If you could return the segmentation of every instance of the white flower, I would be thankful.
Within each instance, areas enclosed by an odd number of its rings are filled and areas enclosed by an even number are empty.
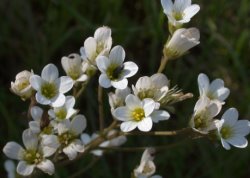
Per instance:
[[[200,6],[196,4],[191,5],[191,0],[175,0],[174,4],[172,1],[173,0],[161,0],[161,3],[163,7],[164,11],[164,12],[167,16],[170,24],[173,26],[180,26],[184,23],[188,23],[195,14],[200,10]]]
[[[206,134],[210,131],[216,128],[215,127],[215,126],[213,118],[220,112],[222,105],[218,102],[209,100],[206,96],[202,96],[197,102],[194,109],[194,113],[190,121],[190,125],[194,130],[204,134]]]
[[[196,28],[192,28],[184,29],[186,28],[182,28],[177,30],[176,30],[170,40],[164,47],[164,55],[168,57],[169,59],[173,59],[177,58],[181,56],[185,53],[190,49],[199,44],[200,34],[199,30]]]
[[[37,91],[36,96],[36,98],[37,102],[43,105],[50,105],[53,107],[58,107],[62,106],[65,102],[65,97],[64,93],[68,92],[73,86],[73,81],[70,77],[66,76],[61,76],[63,77],[58,78],[58,71],[57,67],[53,64],[47,64],[43,69],[41,75],[41,77],[37,75],[33,75],[30,79],[31,86]]]
[[[16,175],[15,164],[12,160],[6,160],[4,163],[4,167],[7,173],[7,177],[10,178],[15,178],[16,177],[15,173]]]
[[[3,151],[8,158],[19,160],[19,162],[17,166],[17,173],[21,175],[26,176],[31,175],[35,167],[36,168],[37,168],[48,174],[52,175],[54,172],[54,166],[52,162],[50,160],[46,159],[46,157],[50,157],[53,153],[54,155],[54,150],[50,149],[48,149],[42,145],[38,143],[38,137],[28,130],[23,131],[22,139],[26,149],[23,149],[20,145],[15,142],[9,142],[4,146]]]
[[[218,135],[221,141],[223,147],[227,150],[231,149],[230,144],[238,148],[243,148],[247,147],[248,143],[248,140],[244,137],[250,133],[250,122],[247,120],[238,120],[238,111],[234,108],[230,108],[224,113],[221,119],[216,122],[216,126],[218,131]]]
[[[160,73],[156,73],[158,74],[155,74],[150,77],[144,76],[145,77],[140,77],[136,83],[136,86],[132,85],[133,93],[141,99],[147,98],[151,98],[155,101],[159,102],[167,93],[169,90],[169,81],[165,75]]]
[[[60,147],[59,153],[61,151],[67,155],[70,160],[72,160],[76,157],[78,152],[83,152],[84,150],[84,146],[81,141],[82,140],[78,139],[79,136],[86,127],[86,120],[85,116],[81,115],[77,115],[72,119],[71,123],[70,120],[66,120],[62,122],[59,123],[57,128],[58,130],[58,135],[47,135],[43,137],[43,144],[47,145],[50,148],[56,150]]]
[[[97,66],[98,68],[101,72],[102,73],[99,78],[99,83],[102,87],[107,88],[111,87],[112,86],[115,88],[120,89],[124,89],[128,86],[128,82],[127,78],[132,76],[135,75],[138,70],[138,66],[133,62],[127,62],[123,63],[125,58],[125,53],[124,49],[120,46],[115,46],[111,51],[108,58],[105,56],[99,56],[96,60]]]
[[[63,68],[67,75],[73,79],[75,83],[76,82],[83,82],[87,80],[88,78],[88,77],[84,72],[82,64],[82,58],[77,54],[71,54],[67,57],[62,57],[61,61],[62,65]]]
[[[31,131],[32,132],[36,134],[40,134],[41,137],[44,134],[52,134],[53,132],[53,128],[48,117],[46,118],[42,118],[42,117],[46,117],[46,115],[43,115],[43,111],[40,107],[36,106],[33,106],[31,109],[31,116],[33,120],[29,122],[29,127]],[[44,124],[41,122],[46,122],[41,120],[43,119],[47,119],[45,120],[49,123],[44,123]]]
[[[170,116],[168,112],[160,110],[154,110],[157,105],[152,99],[148,98],[142,100],[142,101],[137,97],[131,94],[127,96],[125,100],[126,106],[116,108],[112,114],[119,120],[123,121],[123,122],[120,127],[123,132],[128,132],[134,130],[137,126],[139,130],[146,132],[151,130],[153,122],[158,122],[161,120],[165,120],[169,119]]]
[[[109,147],[117,147],[123,144],[127,141],[127,138],[124,136],[120,136],[116,137],[112,139],[103,142],[98,146],[100,147],[104,147],[102,148]],[[86,145],[89,144],[92,140],[96,139],[99,135],[95,133],[94,132],[91,136],[88,134],[84,133],[82,134],[81,135],[81,140],[85,146]],[[103,150],[99,149],[94,149],[96,150],[91,151],[92,154],[96,156],[102,156],[103,154]],[[116,134],[116,131],[114,130],[110,130],[112,131],[109,131],[107,135],[108,137],[114,134]]]
[[[131,95],[131,89],[128,87],[124,88],[126,89],[117,89],[116,88],[115,93],[111,92],[108,94],[109,98],[109,103],[111,107],[111,109],[112,111],[118,107],[120,106],[124,106],[125,104],[125,99],[130,93]]]
[[[224,100],[229,96],[230,91],[228,88],[224,87],[224,83],[223,80],[219,79],[216,79],[214,80],[210,83],[209,79],[206,74],[201,73],[198,77],[198,84],[199,88],[200,96],[206,95],[210,100],[217,100],[224,104]]]
[[[68,119],[75,114],[76,114],[77,111],[74,109],[73,108],[75,104],[75,98],[72,96],[66,96],[66,100],[64,105],[60,107],[54,107],[54,108],[49,110],[48,112],[49,116],[53,118],[57,121],[60,122],[66,119]]]
[[[134,176],[137,178],[162,178],[162,177],[157,175],[153,176],[151,176],[155,173],[156,167],[153,161],[155,152],[155,149],[151,148],[147,148],[143,153],[140,163],[140,165],[135,169],[134,170]]]
[[[97,57],[100,55],[107,55],[109,52],[111,48],[112,44],[111,29],[108,27],[101,27],[97,29],[94,34],[94,37],[90,37],[85,40],[84,45],[85,46],[80,49],[81,56],[83,59],[87,59],[91,64],[95,64],[96,57]]]
[[[29,80],[32,75],[33,75],[33,71],[30,72],[26,70],[23,71],[17,74],[14,82],[11,82],[11,91],[12,91],[19,96],[24,100],[25,100],[31,97],[33,92],[33,89],[30,84]]]

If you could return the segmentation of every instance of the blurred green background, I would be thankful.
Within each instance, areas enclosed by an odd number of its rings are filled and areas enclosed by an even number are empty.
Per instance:
[[[27,126],[26,111],[29,103],[22,101],[10,92],[10,82],[14,80],[16,74],[21,71],[33,69],[35,73],[39,74],[44,65],[51,62],[58,65],[63,76],[64,74],[60,65],[60,57],[73,53],[79,53],[79,49],[87,37],[92,36],[96,28],[105,24],[112,28],[113,45],[122,45],[126,51],[126,58],[135,61],[140,67],[138,76],[145,75],[151,75],[156,72],[160,62],[162,47],[168,36],[167,19],[164,14],[159,0],[74,0],[70,1],[50,0],[1,0],[0,5],[0,116],[0,148],[4,147],[7,141],[13,140],[21,143],[21,133]],[[211,79],[218,78],[224,79],[226,86],[231,89],[231,94],[224,107],[223,111],[230,107],[235,107],[239,110],[241,118],[250,119],[250,64],[249,60],[250,44],[250,0],[237,1],[229,0],[195,0],[201,7],[200,11],[187,26],[199,28],[201,33],[201,45],[191,50],[190,54],[168,64],[165,73],[171,81],[172,86],[176,84],[186,92],[194,92],[194,98],[176,105],[176,112],[169,121],[154,127],[155,130],[178,129],[186,126],[193,110],[194,105],[198,97],[197,77],[200,72],[206,73]],[[246,178],[250,178],[250,147],[243,149],[233,149],[229,151],[224,150],[220,144],[213,143],[204,138],[194,142],[190,142],[162,151],[156,155],[157,174],[161,175],[165,178]],[[140,160],[141,152],[118,152],[105,155],[99,162],[80,177],[97,178],[128,178],[131,172]],[[98,126],[95,113],[96,107],[95,91],[96,81],[90,83],[87,89],[88,95],[82,98],[76,108],[80,108],[89,120],[88,132],[97,130]],[[126,146],[166,145],[179,141],[181,137],[173,138],[134,137],[130,139]],[[69,178],[76,170],[85,168],[91,157],[87,157],[69,166],[58,168],[54,177]],[[6,177],[2,164],[6,158],[1,152],[1,170],[0,177]],[[137,77],[133,77],[132,82],[136,81]],[[106,101],[107,115],[109,111]],[[50,177],[43,174],[41,177]]]

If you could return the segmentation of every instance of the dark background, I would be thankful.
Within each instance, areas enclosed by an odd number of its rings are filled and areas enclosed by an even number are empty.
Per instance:
[[[60,65],[60,57],[73,53],[79,53],[79,49],[87,37],[92,36],[96,28],[105,24],[112,28],[113,45],[122,45],[126,51],[126,59],[135,61],[140,67],[138,76],[131,79],[133,84],[140,75],[151,75],[156,72],[160,62],[162,48],[168,36],[167,23],[167,18],[164,14],[159,0],[77,0],[71,1],[49,0],[0,0],[0,7],[0,134],[0,149],[9,141],[13,140],[21,143],[21,133],[27,126],[26,111],[29,103],[22,101],[10,92],[10,82],[14,80],[16,74],[21,71],[33,69],[38,75],[47,63],[57,64],[61,75],[65,75]],[[200,11],[187,26],[199,28],[201,33],[201,45],[191,50],[190,54],[168,64],[165,73],[171,81],[172,86],[177,85],[185,91],[194,93],[194,98],[176,105],[176,112],[169,121],[154,126],[154,130],[168,130],[186,127],[196,101],[198,97],[197,77],[200,72],[206,73],[211,79],[222,78],[231,91],[230,96],[223,108],[223,112],[230,107],[236,107],[240,113],[240,118],[250,119],[250,64],[249,60],[250,42],[250,0],[235,1],[231,0],[195,0],[201,7]],[[219,142],[213,143],[204,138],[193,142],[187,142],[160,152],[156,156],[157,173],[166,178],[191,178],[195,177],[204,178],[250,178],[250,148],[224,150]],[[99,161],[94,167],[90,169],[80,177],[128,178],[130,173],[139,162],[142,152],[117,152],[108,154]],[[87,131],[90,133],[98,129],[96,111],[96,81],[91,81],[86,91],[87,95],[83,96],[76,106],[87,116],[89,126]],[[184,139],[179,137],[171,138],[162,137],[158,139],[142,136],[130,139],[126,146],[164,145],[174,143]],[[55,178],[62,177],[67,177],[77,170],[84,168],[91,159],[90,156],[69,166],[56,169]],[[6,157],[1,153],[1,167]],[[4,169],[0,170],[0,177],[5,177]],[[106,115],[109,119],[108,105],[106,101]],[[47,177],[43,173],[41,177]],[[110,119],[105,122],[109,123]]]

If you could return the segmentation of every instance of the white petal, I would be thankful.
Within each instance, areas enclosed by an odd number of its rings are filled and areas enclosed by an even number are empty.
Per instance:
[[[147,98],[142,101],[143,103],[143,107],[145,114],[146,118],[147,117],[154,111],[155,107],[155,103],[153,99]]]
[[[152,128],[153,123],[151,118],[149,117],[147,117],[145,118],[139,122],[138,123],[138,129],[144,132],[147,132],[151,130]]]
[[[106,74],[101,74],[99,78],[99,83],[103,88],[107,88],[111,87],[111,82],[109,78],[108,78]]]
[[[158,74],[155,74],[150,77],[152,81],[152,82],[155,87],[161,89],[159,88],[165,87],[169,85],[169,82],[167,78],[164,74],[160,73],[156,73]]]
[[[230,90],[227,88],[222,88],[218,90],[217,89],[216,94],[217,96],[220,101],[224,101],[229,95],[230,94]]]
[[[132,110],[138,107],[142,107],[142,103],[140,99],[137,97],[131,94],[130,94],[126,97],[125,102],[127,107]]]
[[[39,92],[37,92],[35,98],[36,96],[36,101],[41,104],[44,105],[48,105],[52,102],[50,100],[45,97]]]
[[[136,89],[140,90],[141,89],[150,89],[152,86],[152,81],[150,77],[144,76],[145,77],[140,77],[136,83]]]
[[[71,124],[69,120],[65,120],[59,123],[57,128],[58,130],[58,134],[60,135],[68,131],[69,130],[71,126],[70,127]]]
[[[119,120],[124,121],[126,121],[131,120],[131,116],[130,112],[127,107],[119,107],[112,112],[112,114],[115,115],[113,116]]]
[[[64,105],[65,103],[66,98],[64,94],[60,93],[56,96],[57,97],[52,98],[51,102],[51,106],[54,107],[60,107]]]
[[[42,78],[40,76],[36,75],[33,75],[31,76],[29,81],[32,87],[33,88],[38,91],[39,89],[40,91],[40,88],[43,82],[44,82]]]
[[[110,65],[111,61],[105,56],[98,56],[96,59],[96,64],[99,70],[103,73],[105,73],[107,69]]]
[[[93,59],[96,54],[96,46],[97,48],[96,40],[92,37],[90,37],[86,39],[84,43],[84,47],[86,55],[90,60]]]
[[[72,96],[67,96],[66,99],[65,103],[65,107],[68,109],[73,108],[75,104],[75,98]]]
[[[72,90],[73,85],[73,81],[70,77],[66,76],[64,76],[60,77],[60,78],[56,80],[57,86],[59,86],[59,92],[64,93],[68,92],[71,88]]]
[[[79,115],[75,116],[71,122],[71,124],[70,131],[74,133],[76,135],[78,135],[83,132],[83,131],[86,127],[87,126],[86,119],[84,115]]]
[[[77,113],[77,110],[70,108],[67,112],[66,119],[68,119],[76,113]]]
[[[56,118],[55,111],[52,109],[51,108],[48,112],[48,114],[51,118],[55,119],[53,118]]]
[[[126,62],[122,65],[124,65],[123,73],[123,77],[126,77],[127,78],[132,76],[136,74],[138,70],[138,66],[133,62]]]
[[[87,80],[88,78],[89,77],[85,74],[81,75],[76,81],[81,82],[83,82]]]
[[[248,140],[244,137],[235,137],[225,140],[230,143],[232,145],[239,148],[243,148],[247,147],[248,143]]]
[[[43,161],[37,165],[37,169],[38,168],[44,172],[50,175],[52,175],[53,174],[55,170],[54,165],[50,160],[47,159]]]
[[[175,10],[179,12],[183,12],[184,10],[185,9],[191,5],[191,0],[175,0],[174,7],[175,5]]]
[[[9,142],[4,146],[3,150],[4,154],[8,157],[12,159],[21,160],[23,155],[25,151],[20,145],[15,142]]]
[[[120,126],[120,129],[124,132],[129,132],[133,130],[137,127],[138,123],[133,121],[127,121],[123,122]]]
[[[196,4],[194,4],[190,6],[185,9],[183,13],[184,13],[184,18],[188,18],[189,19],[193,17],[193,16],[199,12],[200,8],[200,6]]]
[[[126,88],[128,84],[128,80],[127,79],[124,79],[116,81],[111,81],[111,84],[114,88],[118,89],[122,89],[121,90]]]
[[[40,122],[36,121],[30,121],[29,123],[29,127],[32,132],[35,133],[40,133],[41,129],[40,128]]]
[[[120,65],[122,64],[125,58],[125,52],[123,48],[123,47],[118,45],[118,46],[113,47],[111,51],[110,52],[109,58],[111,61],[111,63],[115,64]]]
[[[70,68],[69,59],[68,57],[62,57],[61,62],[63,68],[66,73],[68,72]]]
[[[37,135],[33,133],[28,129],[27,129],[23,131],[22,138],[24,144],[27,149],[35,149],[35,150],[37,149],[38,141]]]
[[[250,132],[250,126],[249,124],[248,126],[249,122],[248,120],[240,120],[238,121],[237,121],[233,128],[234,132],[234,134],[244,136],[248,135]]]
[[[235,108],[231,108],[227,110],[223,115],[221,119],[223,119],[227,125],[232,126],[237,122],[238,118],[238,112]]]
[[[199,91],[201,96],[208,91],[209,86],[209,82],[210,83],[208,78],[207,75],[206,75],[202,73],[200,75],[199,73],[198,80]]]
[[[42,117],[43,111],[40,107],[36,106],[33,106],[31,109],[31,114],[32,118],[36,121],[39,121]]]
[[[68,156],[69,160],[71,160],[75,159],[75,158],[77,155],[77,151],[74,146],[75,145],[71,144],[69,145],[63,149],[63,152]]]
[[[43,79],[48,82],[52,82],[56,79],[57,79],[59,75],[57,67],[53,64],[49,64],[47,65],[43,68],[41,76],[42,78]]]
[[[170,118],[170,114],[166,111],[161,110],[157,110],[153,112],[150,116],[154,123],[158,123],[159,121],[168,120]]]
[[[24,176],[28,176],[28,175],[32,174],[33,171],[35,167],[35,165],[30,165],[28,164],[24,161],[20,161],[17,166],[17,173]]]
[[[163,7],[165,15],[166,14],[171,14],[172,13],[173,5],[172,0],[161,0],[161,3]]]
[[[106,26],[102,27],[101,27],[96,30],[94,34],[94,38],[99,42],[100,40],[100,42],[104,42],[104,43],[108,41],[111,36],[111,29],[108,27],[104,27]]]
[[[230,146],[224,139],[221,139],[222,146],[227,150],[230,150],[231,147]]]
[[[44,135],[42,140],[42,144],[43,146],[52,148],[56,151],[58,149],[60,145],[59,141],[56,135]],[[45,156],[46,154],[45,158],[46,157],[48,156],[45,152],[44,150]]]
[[[43,157],[49,157],[53,155],[53,154],[58,150],[53,147],[47,146],[45,146],[43,144],[42,149],[43,153]]]
[[[90,136],[88,134],[84,133],[82,134],[81,135],[81,140],[84,145],[88,144],[91,140]]]

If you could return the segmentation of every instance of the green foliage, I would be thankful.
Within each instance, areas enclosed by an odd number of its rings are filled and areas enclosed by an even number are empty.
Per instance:
[[[0,70],[0,114],[1,118],[0,131],[0,138],[1,148],[9,140],[21,141],[20,136],[27,123],[26,112],[29,103],[21,101],[9,91],[10,83],[19,71],[33,69],[38,75],[45,64],[52,62],[60,66],[61,57],[74,52],[78,52],[86,37],[93,35],[95,29],[100,26],[106,25],[112,28],[113,44],[124,46],[128,59],[134,60],[140,67],[138,76],[153,74],[159,65],[162,53],[162,48],[167,36],[167,19],[162,11],[160,1],[148,0],[98,0],[92,1],[76,0],[72,1],[54,0],[33,1],[8,0],[0,2],[0,57],[1,61]],[[227,87],[231,89],[231,93],[227,103],[223,108],[235,107],[239,110],[241,118],[250,119],[250,68],[249,55],[250,45],[249,40],[250,36],[249,19],[250,4],[249,0],[234,1],[222,0],[201,1],[195,0],[201,7],[200,11],[188,26],[195,26],[201,30],[201,45],[191,50],[190,54],[168,64],[165,73],[171,81],[172,86],[178,85],[186,92],[194,92],[194,98],[177,105],[177,109],[171,120],[155,128],[155,130],[181,128],[186,126],[193,110],[194,104],[198,96],[197,77],[200,72],[206,73],[211,78],[223,78]],[[197,143],[185,143],[158,153],[156,157],[157,173],[164,177],[179,178],[191,178],[195,177],[204,178],[219,178],[223,177],[232,178],[244,178],[250,176],[249,168],[250,148],[225,151],[222,147],[207,140],[198,140]],[[118,152],[108,154],[80,177],[127,178],[132,170],[139,163],[141,152],[122,153]],[[88,117],[89,130],[97,130],[96,109],[97,101],[93,100],[96,94],[92,87],[97,83],[91,82],[87,88],[88,95],[82,97],[78,108]],[[138,146],[172,144],[181,138],[163,138],[155,139],[150,137],[142,136],[128,141],[127,146],[137,145]],[[68,177],[77,170],[85,167],[92,158],[87,158],[70,166],[58,168],[54,177]],[[6,158],[1,156],[1,166]],[[5,177],[3,170],[0,177]],[[105,102],[107,111],[110,108]],[[47,177],[43,173],[41,177]]]

